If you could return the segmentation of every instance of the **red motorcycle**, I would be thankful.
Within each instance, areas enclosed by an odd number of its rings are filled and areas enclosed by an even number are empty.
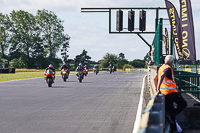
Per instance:
[[[88,73],[88,69],[86,68],[85,67],[83,72],[86,77]]]
[[[48,87],[52,87],[52,85],[54,82],[54,75],[52,70],[50,69],[48,69],[45,74],[46,75],[45,78],[46,82],[48,85]]]
[[[66,69],[62,69],[61,72],[62,77],[64,82],[66,82],[66,78],[67,80],[69,75],[68,74],[68,70]]]

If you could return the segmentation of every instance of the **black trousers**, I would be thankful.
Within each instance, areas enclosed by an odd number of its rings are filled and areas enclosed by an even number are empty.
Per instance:
[[[167,95],[165,95],[165,106],[166,114],[169,114],[170,115],[173,122],[173,124],[171,124],[172,130],[175,131],[178,129],[176,127],[175,116],[178,114],[187,106],[187,103],[179,93],[171,93]]]

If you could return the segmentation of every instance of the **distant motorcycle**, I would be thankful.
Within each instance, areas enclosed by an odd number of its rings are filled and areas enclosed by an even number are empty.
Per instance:
[[[109,68],[110,75],[112,72],[112,68]]]
[[[113,71],[114,74],[114,68],[109,68],[110,75]]]
[[[88,69],[86,68],[85,67],[83,72],[86,77],[88,73]]]
[[[45,74],[45,78],[46,82],[48,85],[48,87],[52,87],[52,85],[54,82],[54,75],[52,70],[50,69],[48,69]]]
[[[99,71],[98,68],[95,68],[94,71],[95,74],[97,75]]]
[[[62,69],[61,72],[62,77],[64,82],[66,82],[66,80],[67,80],[69,75],[68,74],[68,70],[66,69]]]
[[[84,77],[84,75],[83,71],[79,71],[77,75],[78,77],[79,83],[81,83]]]

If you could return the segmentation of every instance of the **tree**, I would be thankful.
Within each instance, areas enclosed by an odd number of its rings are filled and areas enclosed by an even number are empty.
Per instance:
[[[41,35],[44,42],[46,51],[48,51],[50,60],[56,56],[56,52],[59,50],[61,43],[67,40],[68,39],[68,35],[63,34],[64,30],[63,24],[63,21],[62,21],[58,18],[54,12],[50,11],[43,9],[45,10],[38,10],[36,17],[36,20],[39,25],[41,30],[42,30],[42,35]]]
[[[0,13],[0,57],[8,58],[15,59],[14,62],[19,61],[23,63],[17,67],[38,68],[42,68],[49,63],[56,64],[60,63],[61,60],[56,58],[56,52],[60,49],[60,45],[67,40],[69,40],[69,36],[66,34],[64,34],[64,28],[62,22],[53,12],[45,10],[38,10],[37,15],[35,16],[25,11],[19,10],[21,11],[13,11],[8,15],[4,15]],[[6,55],[5,52],[9,47],[9,55]]]
[[[90,61],[91,57],[87,55],[88,52],[84,49],[81,54],[76,56],[74,60],[75,62],[75,66],[78,66],[79,63],[86,64]]]
[[[17,59],[18,58],[16,58],[12,60],[11,61],[10,63],[11,67],[16,68],[26,68],[27,66],[26,61],[25,63],[22,55],[21,57]]]
[[[116,64],[117,62],[117,57],[118,59],[117,55],[108,53],[103,57],[103,59],[99,61],[100,65],[104,68],[106,68],[110,65],[108,64]]]
[[[46,64],[44,63],[46,59],[45,56],[46,58],[47,52],[44,51],[44,47],[41,43],[37,43],[31,48],[33,48],[32,57],[34,62],[34,66],[40,69],[43,68],[45,68]]]
[[[125,58],[125,57],[124,53],[120,53],[119,55],[119,59],[122,60],[126,59]]]
[[[11,27],[11,25],[10,20],[8,15],[3,15],[1,12],[0,14],[0,48],[1,54],[4,59],[5,55],[5,52],[9,46],[9,37],[10,39],[9,31]]]
[[[64,63],[68,63],[68,59],[69,55],[67,54],[68,50],[67,50],[69,47],[69,42],[70,38],[68,35],[68,40],[62,43],[61,46],[61,52],[63,53],[61,53],[63,60]]]
[[[119,60],[117,63],[117,68],[122,69],[124,65],[130,63],[126,60]]]
[[[36,35],[37,29],[35,18],[33,15],[27,12],[21,10],[19,11],[12,11],[12,13],[10,15],[12,23],[12,25],[13,25],[11,30],[12,32],[11,40],[12,46],[11,44],[10,52],[15,52],[13,51],[17,50],[24,54],[25,56],[25,58],[23,58],[26,63],[28,67],[29,68],[33,67],[32,65],[30,56],[32,51],[32,47],[34,44],[34,38],[39,36]]]
[[[125,55],[122,53],[120,53],[118,58],[117,67],[117,68],[122,69],[125,64],[128,64],[128,60],[125,59]]]
[[[136,59],[128,63],[131,65],[135,67],[136,68],[144,68],[145,66],[145,61],[144,60]]]

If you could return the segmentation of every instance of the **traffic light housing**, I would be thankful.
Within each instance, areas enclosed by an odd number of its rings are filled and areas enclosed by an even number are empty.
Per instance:
[[[134,21],[135,15],[135,11],[131,11],[133,10],[129,11],[128,12],[128,31],[134,31]]]
[[[139,30],[141,31],[145,31],[146,29],[146,11],[142,10],[141,12],[140,10],[139,19]]]
[[[118,12],[117,10],[116,23],[116,30],[118,31],[122,31],[123,29],[123,12],[124,11],[120,10]]]

